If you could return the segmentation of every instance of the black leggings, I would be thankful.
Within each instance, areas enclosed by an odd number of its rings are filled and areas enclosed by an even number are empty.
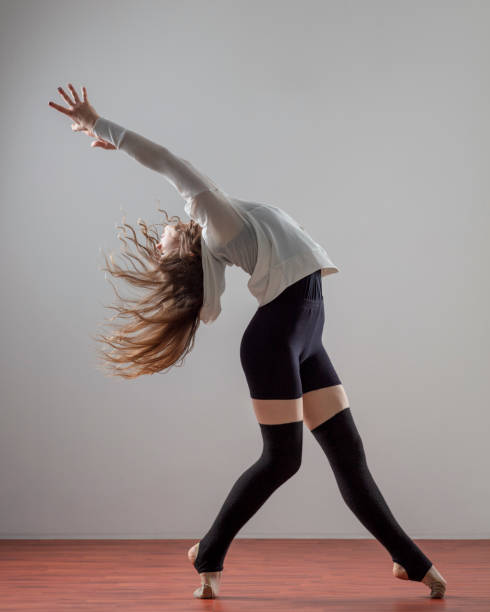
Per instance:
[[[309,391],[341,383],[322,344],[322,331],[325,317],[320,273],[318,270],[286,288],[276,299],[258,309],[245,331],[240,345],[240,356],[252,398],[265,399],[294,399]],[[344,501],[361,522],[389,552],[393,560],[404,566],[410,580],[421,581],[432,563],[397,523],[369,470],[361,438],[355,425],[350,407],[347,407],[314,428],[311,432],[328,458]],[[292,477],[301,467],[302,452],[303,420],[278,424],[259,424],[263,443],[262,453],[258,460],[242,473],[231,489],[210,529],[200,541],[194,567],[199,573],[221,571],[227,551],[235,535],[262,506],[275,490]]]
[[[322,343],[322,334],[325,318],[321,271],[318,270],[289,286],[276,298],[258,309],[245,330],[240,345],[240,358],[250,392],[250,397],[258,399],[291,399],[300,398],[306,392],[328,386],[342,384]]]

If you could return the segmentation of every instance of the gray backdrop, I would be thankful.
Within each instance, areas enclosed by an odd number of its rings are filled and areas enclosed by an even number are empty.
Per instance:
[[[49,100],[64,104],[56,86],[87,86],[89,98],[99,114],[151,138],[190,161],[235,197],[278,205],[294,216],[327,250],[341,272],[323,279],[326,308],[324,343],[346,389],[374,477],[398,520],[413,538],[487,538],[490,494],[488,482],[489,372],[489,146],[490,3],[469,1],[391,2],[188,1],[182,2],[4,2],[0,6],[2,176],[1,305],[0,537],[7,538],[198,538],[204,535],[237,477],[258,458],[262,443],[239,358],[239,341],[258,304],[246,288],[248,277],[240,268],[228,268],[222,316],[198,332],[196,347],[181,368],[131,381],[106,378],[96,367],[94,335],[116,297],[104,277],[102,253],[120,250],[116,226],[126,213],[128,222],[161,222],[158,205],[186,218],[182,199],[164,177],[140,165],[122,152],[91,149],[88,136],[71,131],[69,119],[48,106]],[[371,537],[343,502],[326,458],[305,426],[303,466],[298,474],[279,489],[239,533],[240,537]]]

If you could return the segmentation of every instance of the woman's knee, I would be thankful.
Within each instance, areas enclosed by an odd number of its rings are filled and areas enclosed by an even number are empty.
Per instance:
[[[297,473],[300,468],[302,461],[303,433],[303,420],[273,425],[263,424],[259,424],[261,430],[263,441],[263,450],[260,460],[265,467],[276,475],[279,479],[287,479]]]
[[[272,475],[278,482],[284,482],[296,474],[300,469],[302,462],[302,453],[300,448],[296,447],[291,449],[289,453],[270,455],[268,454],[262,455],[259,461],[264,469]]]

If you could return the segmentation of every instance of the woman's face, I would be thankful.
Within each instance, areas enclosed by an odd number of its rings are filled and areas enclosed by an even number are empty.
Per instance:
[[[156,249],[157,248],[161,254],[167,253],[171,250],[179,246],[179,239],[178,232],[173,225],[166,225],[162,233],[161,240],[157,245]]]

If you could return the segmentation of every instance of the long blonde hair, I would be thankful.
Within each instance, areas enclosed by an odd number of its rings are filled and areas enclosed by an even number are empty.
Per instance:
[[[166,225],[176,220],[175,228],[179,234],[179,246],[162,255],[156,247],[160,240],[161,233],[156,230],[161,224],[148,225],[141,219],[137,221],[146,242],[139,242],[134,228],[123,219],[121,226],[115,226],[123,231],[124,236],[118,235],[123,244],[122,254],[132,266],[125,270],[115,263],[111,253],[109,262],[104,252],[106,267],[102,268],[115,277],[122,278],[132,285],[145,290],[144,296],[139,299],[121,297],[114,284],[109,280],[122,304],[108,307],[118,312],[108,320],[112,321],[119,316],[124,319],[130,318],[130,322],[117,327],[111,335],[97,334],[93,339],[113,349],[109,352],[96,348],[104,366],[109,366],[108,375],[131,379],[146,374],[153,374],[167,369],[173,365],[182,366],[186,355],[193,349],[196,333],[200,323],[199,312],[203,302],[203,276],[201,252],[201,226],[193,220],[184,224],[178,215],[169,218],[166,211],[158,209],[166,215]],[[133,241],[137,254],[129,252],[125,238]],[[141,269],[136,268],[135,261],[140,265]]]

